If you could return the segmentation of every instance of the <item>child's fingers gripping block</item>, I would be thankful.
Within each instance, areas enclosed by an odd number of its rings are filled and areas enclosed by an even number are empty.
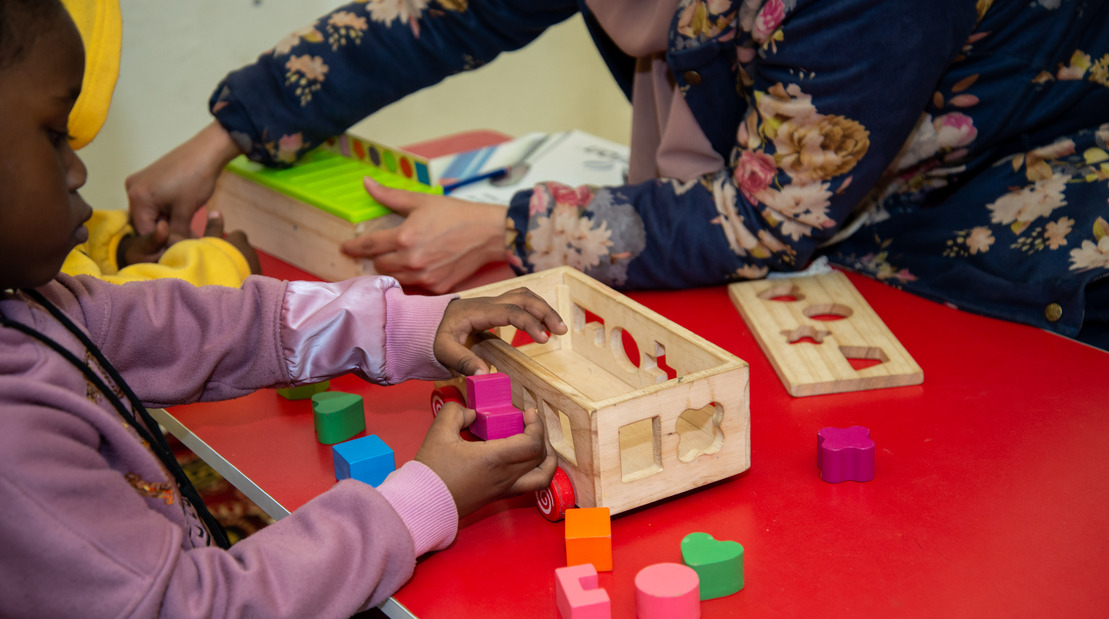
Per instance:
[[[862,426],[853,426],[848,428],[837,428],[829,427],[821,429],[818,433],[818,444],[817,463],[824,481],[834,483],[850,480],[861,482],[871,481],[875,474],[875,442],[869,438],[870,430]]]
[[[326,445],[343,442],[365,430],[365,420],[362,396],[340,392],[326,391],[312,396],[314,428],[319,442]]]
[[[644,568],[635,576],[636,596],[636,619],[696,619],[700,617],[699,579],[696,571],[685,565],[674,563],[659,563]]]
[[[395,468],[394,452],[378,435],[370,435],[335,445],[332,449],[336,480],[353,478],[373,486],[379,485]]]
[[[493,412],[487,411],[476,411],[476,418],[469,428],[472,434],[483,440],[491,440],[513,436],[523,432],[524,426],[522,412],[516,409],[511,410]]]
[[[467,405],[477,412],[477,418],[469,429],[472,434],[484,440],[503,438],[524,432],[522,412],[512,404],[511,379],[504,373],[493,373],[466,377]]]
[[[599,588],[597,572],[591,564],[582,564],[555,569],[556,585],[556,604],[562,619],[611,619],[611,604],[608,594],[603,588]]]
[[[699,578],[700,600],[707,600],[731,595],[741,590],[744,585],[743,547],[739,543],[730,540],[718,541],[711,534],[700,532],[689,533],[680,543],[683,562],[697,572]]]
[[[611,571],[613,566],[612,557],[611,522],[610,509],[606,507],[567,509],[565,516],[565,533],[567,565],[592,564],[596,570],[604,572]]]

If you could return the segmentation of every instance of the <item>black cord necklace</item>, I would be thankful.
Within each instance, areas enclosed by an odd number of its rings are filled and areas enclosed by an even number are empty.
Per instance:
[[[0,313],[0,325],[17,330],[41,342],[51,348],[84,374],[87,380],[97,388],[111,403],[123,419],[135,429],[174,478],[184,500],[188,501],[209,530],[214,542],[221,548],[230,548],[230,543],[221,525],[208,509],[176,459],[157,423],[150,415],[143,403],[125,382],[122,377],[90,339],[63,313],[37,291],[28,289],[22,291],[43,307],[71,333],[77,337],[126,396],[131,408],[111,389],[91,367],[57,342],[31,327],[11,320]],[[142,424],[135,417],[136,411],[141,418]]]

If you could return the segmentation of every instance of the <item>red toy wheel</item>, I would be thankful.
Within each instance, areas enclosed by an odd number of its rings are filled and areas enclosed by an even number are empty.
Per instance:
[[[562,468],[558,467],[548,488],[543,489],[536,492],[536,505],[541,514],[547,519],[554,523],[563,519],[567,509],[574,507],[575,503],[575,494],[570,480]]]
[[[446,385],[436,389],[432,392],[430,403],[433,416],[437,416],[441,408],[448,402],[455,402],[465,407],[465,400],[460,390],[456,387],[452,385]]]

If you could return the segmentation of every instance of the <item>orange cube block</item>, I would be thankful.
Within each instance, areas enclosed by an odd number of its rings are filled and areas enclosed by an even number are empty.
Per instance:
[[[565,516],[565,531],[567,566],[591,563],[598,572],[612,572],[611,516],[609,507],[598,507],[596,508],[575,508],[567,510]]]

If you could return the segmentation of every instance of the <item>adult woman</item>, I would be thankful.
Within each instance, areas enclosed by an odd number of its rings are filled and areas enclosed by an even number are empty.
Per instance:
[[[580,10],[614,75],[633,100],[632,164],[627,186],[572,189],[548,182],[516,194],[506,216],[503,208],[369,188],[376,197],[409,217],[403,226],[346,244],[344,251],[373,258],[378,269],[411,283],[442,291],[508,248],[512,265],[522,271],[567,263],[619,288],[684,287],[712,284],[802,268],[817,252],[892,284],[966,309],[1082,337],[1107,326],[1109,168],[1101,167],[1109,131],[1109,6],[1104,0],[942,0],[938,2],[842,0],[585,0],[419,2],[383,0],[348,4],[286,39],[254,64],[228,75],[211,98],[216,124],[128,181],[138,231],[150,227],[158,210],[172,210],[180,222],[208,197],[216,173],[229,157],[241,151],[270,164],[288,163],[325,138],[408,93],[526,44],[551,25]]]

